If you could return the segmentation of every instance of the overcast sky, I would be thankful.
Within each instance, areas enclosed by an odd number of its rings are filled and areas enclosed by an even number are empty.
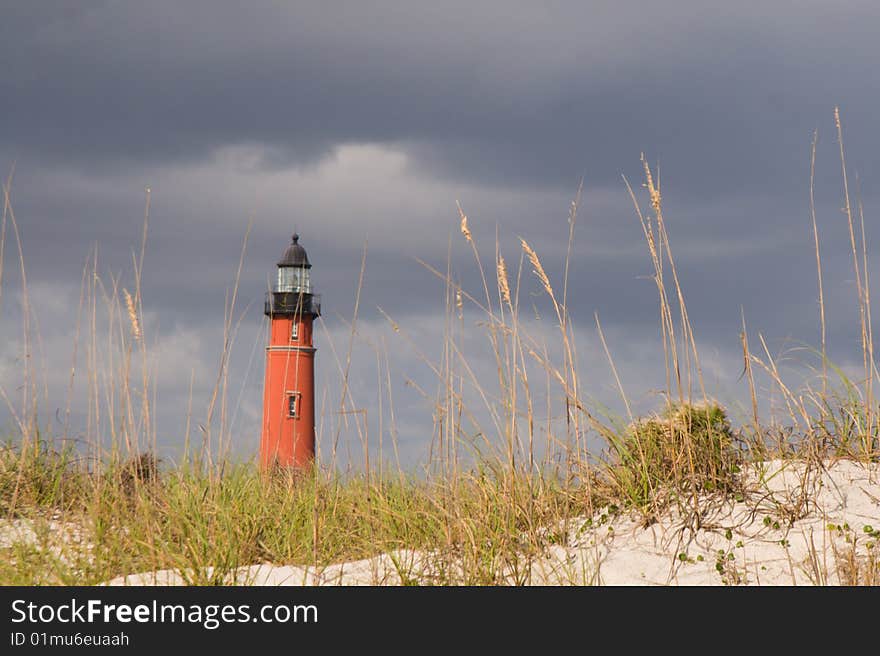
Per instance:
[[[339,363],[345,364],[362,254],[367,258],[351,369],[353,406],[366,409],[372,443],[379,437],[379,379],[391,377],[393,394],[382,401],[385,457],[390,457],[390,401],[404,460],[422,462],[432,437],[432,408],[409,380],[433,396],[438,385],[422,356],[437,363],[443,356],[445,288],[417,259],[445,270],[449,252],[454,279],[476,296],[483,285],[459,228],[459,201],[491,275],[496,241],[510,268],[520,261],[519,237],[533,244],[552,279],[560,285],[569,231],[567,217],[581,177],[585,186],[572,249],[569,296],[585,393],[623,412],[592,318],[598,312],[623,385],[641,412],[657,408],[664,379],[656,295],[644,238],[623,180],[629,178],[645,205],[640,153],[661,170],[664,212],[711,393],[731,405],[746,398],[739,337],[742,311],[754,341],[760,331],[774,351],[797,339],[818,345],[817,283],[809,208],[810,143],[818,129],[815,194],[825,280],[830,356],[845,367],[859,362],[858,318],[833,111],[840,105],[852,190],[860,186],[870,253],[874,254],[880,143],[877,128],[880,5],[870,1],[612,2],[414,2],[48,1],[4,3],[0,17],[1,98],[0,163],[4,178],[13,170],[12,197],[39,334],[48,399],[40,410],[55,433],[69,383],[83,266],[96,248],[98,275],[133,289],[131,254],[139,249],[147,187],[151,202],[143,278],[144,327],[156,377],[156,413],[163,452],[173,458],[183,441],[191,377],[193,426],[203,419],[219,366],[225,298],[233,284],[248,220],[253,219],[236,304],[242,319],[233,349],[229,378],[234,450],[247,456],[258,449],[265,332],[262,302],[268,278],[295,228],[312,259],[315,290],[323,294],[324,322],[316,333],[320,448],[360,449],[359,435],[349,426],[336,436],[340,405]],[[0,310],[0,384],[18,414],[24,349],[17,246],[7,226]],[[478,312],[464,309],[470,363],[490,389],[495,373]],[[524,269],[522,298],[544,317],[532,329],[554,349],[556,327],[528,266]],[[74,433],[85,438],[87,411],[74,407]],[[392,331],[378,306],[395,319],[402,333]],[[80,395],[88,396],[80,349]],[[15,431],[9,406],[0,417]]]

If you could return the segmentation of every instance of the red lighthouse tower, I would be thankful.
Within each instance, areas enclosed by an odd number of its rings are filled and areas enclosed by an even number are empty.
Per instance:
[[[277,264],[277,276],[274,289],[267,293],[264,312],[270,318],[270,332],[266,355],[262,433],[261,438],[261,464],[265,469],[276,465],[298,468],[306,467],[313,461],[315,452],[314,371],[313,320],[320,314],[320,296],[312,293],[310,274],[311,265],[305,250],[299,243],[299,235],[295,233],[282,258]]]

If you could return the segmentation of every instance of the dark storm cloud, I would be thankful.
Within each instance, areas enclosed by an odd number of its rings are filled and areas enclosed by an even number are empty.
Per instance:
[[[240,3],[94,3],[29,12],[18,8],[4,24],[0,50],[7,68],[0,84],[6,110],[0,136],[6,149],[23,157],[84,167],[200,159],[223,145],[257,143],[267,147],[265,165],[273,167],[310,163],[343,142],[405,143],[430,173],[495,183],[569,186],[581,173],[598,182],[612,181],[643,150],[689,181],[691,193],[718,194],[733,177],[739,186],[763,189],[797,175],[798,150],[836,102],[846,106],[849,128],[864,141],[864,153],[874,150],[871,108],[880,98],[874,73],[873,31],[879,15],[873,2],[830,6],[819,3],[741,3],[726,9],[692,1],[658,7],[605,3],[442,3],[442,7],[405,2],[355,3],[259,3],[242,10]]]

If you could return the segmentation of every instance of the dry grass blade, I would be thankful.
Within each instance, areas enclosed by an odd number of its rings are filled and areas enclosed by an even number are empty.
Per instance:
[[[822,388],[823,396],[827,394],[827,379],[828,375],[827,368],[826,331],[824,294],[818,230],[816,217],[814,192],[816,148],[818,139],[818,131],[814,131],[811,146],[809,194],[810,210],[813,232],[817,272],[820,319],[820,343],[822,362]]]

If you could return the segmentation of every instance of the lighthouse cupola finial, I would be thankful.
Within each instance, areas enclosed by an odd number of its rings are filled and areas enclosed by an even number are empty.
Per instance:
[[[282,259],[278,262],[278,266],[297,267],[311,268],[306,251],[299,243],[299,234],[295,232],[292,236],[292,242],[288,246],[283,254]]]

